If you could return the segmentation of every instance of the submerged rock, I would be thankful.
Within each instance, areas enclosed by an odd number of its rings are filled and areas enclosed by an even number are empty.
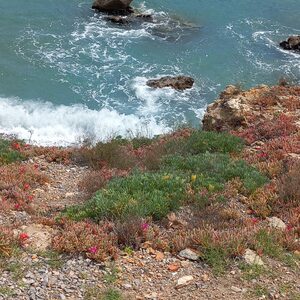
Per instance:
[[[130,5],[133,0],[95,0],[92,6],[93,9],[95,9],[99,11],[108,12],[116,14],[128,14],[133,12],[133,10],[130,6]]]
[[[166,76],[159,79],[148,80],[146,84],[151,87],[154,88],[161,88],[170,87],[177,90],[183,90],[192,88],[194,83],[194,79],[190,77],[184,76],[170,77],[172,76]]]
[[[291,36],[286,40],[288,41],[282,41],[279,46],[285,50],[300,51],[300,35],[296,36]]]
[[[106,20],[111,22],[114,23],[124,25],[128,24],[128,19],[125,17],[117,16],[111,15],[113,16],[109,16],[105,18]]]

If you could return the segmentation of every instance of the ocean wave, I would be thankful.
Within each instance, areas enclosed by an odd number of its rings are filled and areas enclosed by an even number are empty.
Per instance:
[[[84,138],[91,138],[96,141],[104,141],[114,136],[119,135],[124,137],[141,136],[151,137],[151,136],[168,132],[171,129],[161,122],[157,122],[154,118],[147,118],[130,115],[121,114],[112,109],[104,108],[98,111],[89,109],[87,107],[78,105],[70,106],[66,106],[62,105],[56,106],[50,103],[46,103],[31,101],[24,101],[14,98],[0,98],[0,132],[2,133],[15,135],[19,138],[31,143],[41,145],[56,145],[65,146],[77,144]]]

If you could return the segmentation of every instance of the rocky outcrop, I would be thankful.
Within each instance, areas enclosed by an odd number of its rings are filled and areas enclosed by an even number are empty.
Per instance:
[[[222,92],[217,100],[208,106],[202,122],[203,130],[210,131],[222,131],[241,130],[247,127],[252,127],[254,119],[261,122],[265,120],[271,120],[275,116],[283,113],[300,120],[300,112],[298,108],[300,107],[300,86],[273,86],[271,87],[263,85],[244,91],[237,87],[230,85]],[[300,125],[297,121],[296,126]]]
[[[280,43],[280,47],[284,49],[285,50],[300,51],[300,35],[296,36],[290,36],[287,40]]]
[[[131,9],[130,5],[133,0],[95,0],[92,6],[92,8],[98,10],[98,11],[107,12],[114,14],[128,14],[133,12],[132,7]]]
[[[249,111],[249,107],[245,98],[245,97],[240,89],[234,86],[230,85],[220,94],[220,98],[212,104],[207,107],[207,110],[202,122],[203,122],[203,129],[209,131],[228,131],[236,128],[246,124],[245,113]]]
[[[194,83],[194,79],[190,77],[184,76],[170,77],[172,76],[166,76],[159,79],[148,80],[146,84],[151,87],[154,88],[161,88],[170,87],[177,90],[183,90],[192,88]]]

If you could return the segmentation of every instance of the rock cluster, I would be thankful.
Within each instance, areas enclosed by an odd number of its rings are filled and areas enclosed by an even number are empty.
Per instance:
[[[161,88],[170,87],[177,90],[183,90],[192,88],[194,83],[194,79],[190,77],[186,76],[178,76],[176,77],[166,76],[159,79],[156,79],[148,80],[146,84],[151,87],[154,88]]]
[[[300,51],[300,35],[296,36],[290,36],[286,41],[282,41],[279,46],[285,50]]]
[[[133,12],[132,7],[131,9],[130,5],[133,0],[95,0],[92,6],[92,8],[97,10],[99,11],[112,13],[117,14],[128,14]]]

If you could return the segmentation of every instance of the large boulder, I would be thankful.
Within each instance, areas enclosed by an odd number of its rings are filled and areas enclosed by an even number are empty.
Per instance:
[[[130,6],[130,5],[133,0],[95,0],[92,6],[92,8],[100,11],[114,13],[114,12],[118,14],[121,13],[129,13],[133,12],[131,7]]]
[[[287,40],[280,43],[280,47],[286,50],[300,51],[300,35],[296,36],[290,36]]]
[[[192,88],[194,83],[194,79],[190,77],[184,76],[170,77],[172,76],[166,76],[159,79],[156,79],[148,80],[146,84],[151,87],[154,88],[161,88],[170,87],[177,90],[183,90]]]

